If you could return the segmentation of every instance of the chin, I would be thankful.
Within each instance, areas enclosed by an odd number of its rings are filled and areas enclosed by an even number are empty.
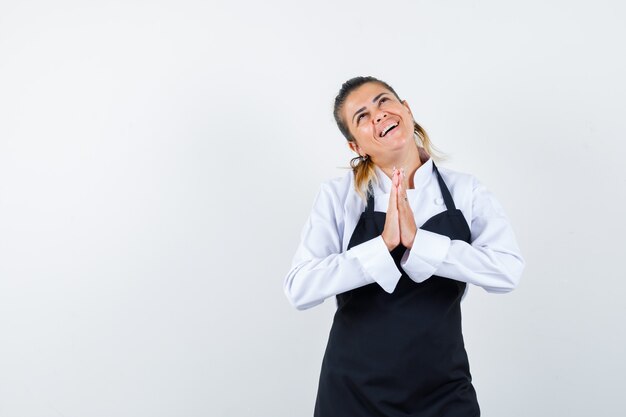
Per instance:
[[[394,140],[394,144],[395,143],[398,145],[405,145],[411,141],[412,141],[412,137],[410,138],[405,137],[407,136],[402,136]]]

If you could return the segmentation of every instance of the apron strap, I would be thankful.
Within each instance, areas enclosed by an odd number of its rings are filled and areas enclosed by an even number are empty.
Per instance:
[[[446,185],[441,176],[437,167],[433,160],[433,169],[435,170],[442,194],[445,203],[448,211],[456,210],[455,204],[449,191]]]

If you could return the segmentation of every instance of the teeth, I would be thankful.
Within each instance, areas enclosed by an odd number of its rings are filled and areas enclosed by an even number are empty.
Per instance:
[[[390,125],[381,133],[381,137],[385,136],[390,129],[397,126],[397,123],[395,123]]]

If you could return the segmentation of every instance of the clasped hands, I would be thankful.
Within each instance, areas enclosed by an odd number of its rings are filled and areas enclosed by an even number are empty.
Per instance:
[[[413,213],[407,198],[407,180],[403,170],[399,170],[394,167],[392,175],[392,184],[388,208],[382,237],[390,252],[401,244],[408,249],[411,249],[416,235],[417,229]]]

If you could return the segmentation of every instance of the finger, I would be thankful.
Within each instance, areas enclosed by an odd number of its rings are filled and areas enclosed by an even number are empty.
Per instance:
[[[392,179],[392,184],[390,192],[389,203],[388,213],[391,213],[393,211],[397,210],[397,195],[396,178],[398,174],[398,172],[395,167],[394,167],[391,179]]]
[[[398,190],[397,188],[399,175],[399,171],[395,170],[394,174],[392,177],[392,185],[390,193],[390,202],[392,202],[394,208],[397,208],[397,198]]]
[[[404,179],[404,171],[402,170],[399,175],[398,186],[398,206],[404,208],[404,207],[408,202],[406,187],[406,183]]]
[[[415,219],[407,198],[407,191],[405,177],[403,172],[401,171],[400,176],[401,181],[398,187],[398,212],[401,242],[405,247],[410,248],[412,247],[416,232]]]
[[[401,176],[402,180],[405,190],[408,188],[408,180],[406,174],[406,172],[404,168],[402,168],[401,171]]]
[[[400,209],[401,201],[401,173],[399,170],[396,185],[397,194],[398,206]]]

